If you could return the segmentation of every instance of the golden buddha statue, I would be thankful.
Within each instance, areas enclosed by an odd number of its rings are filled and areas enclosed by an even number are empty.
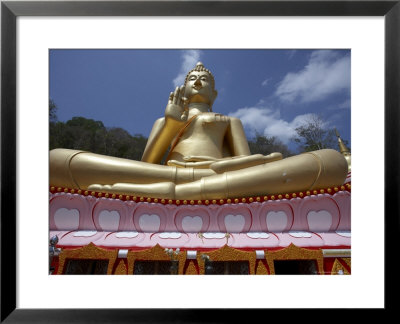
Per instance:
[[[148,139],[141,161],[137,161],[66,149],[55,149],[50,151],[50,185],[52,186],[149,197],[154,198],[181,199],[219,199],[295,192],[341,185],[345,181],[348,169],[346,161],[340,152],[328,149],[310,152],[283,159],[279,152],[264,156],[260,154],[251,155],[242,124],[239,119],[222,115],[212,111],[212,105],[217,95],[213,74],[200,62],[187,74],[184,85],[175,89],[170,95],[164,116],[155,122]],[[159,164],[169,148],[169,152],[166,159],[166,165]]]

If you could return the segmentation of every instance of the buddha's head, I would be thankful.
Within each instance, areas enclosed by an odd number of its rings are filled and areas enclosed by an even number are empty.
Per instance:
[[[212,74],[209,70],[204,67],[203,63],[198,62],[195,68],[190,71],[187,75],[185,81],[185,97],[188,99],[189,103],[205,103],[209,105],[211,111],[211,107],[217,95],[217,91],[215,89],[215,82],[214,78]]]

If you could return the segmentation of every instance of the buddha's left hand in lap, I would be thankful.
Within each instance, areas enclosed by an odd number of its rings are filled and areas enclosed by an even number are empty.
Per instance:
[[[258,154],[247,156],[241,155],[243,156],[225,157],[227,158],[217,159],[212,157],[206,156],[185,156],[184,159],[187,162],[183,162],[174,160],[167,161],[169,166],[175,166],[185,168],[200,168],[204,169],[209,168],[217,173],[221,173],[229,171],[238,170],[249,167],[262,164],[279,160],[283,158],[281,153],[275,152],[266,156]]]

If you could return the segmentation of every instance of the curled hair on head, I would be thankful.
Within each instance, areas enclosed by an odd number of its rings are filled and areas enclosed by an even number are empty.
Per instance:
[[[202,71],[206,72],[210,75],[211,79],[211,84],[213,89],[215,89],[215,82],[214,77],[211,72],[210,70],[205,68],[202,62],[198,62],[195,67],[195,68],[188,72],[187,76],[186,76],[184,84],[186,85],[186,84],[191,73],[196,71],[197,72],[202,72]]]

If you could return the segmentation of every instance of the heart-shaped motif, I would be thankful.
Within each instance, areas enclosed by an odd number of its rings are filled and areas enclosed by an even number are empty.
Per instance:
[[[267,213],[266,220],[267,226],[269,231],[277,232],[281,232],[285,230],[287,226],[288,221],[288,217],[286,213],[282,211],[270,211]]]
[[[324,232],[325,231],[329,231],[331,226],[332,226],[332,216],[328,211],[324,210],[319,210],[321,211],[310,211],[307,215],[307,219],[310,232],[311,231],[316,232],[320,231]]]
[[[232,233],[238,233],[242,231],[244,227],[245,223],[245,217],[242,215],[235,215],[229,214],[225,216],[224,221],[227,232]]]
[[[185,216],[182,220],[182,227],[185,232],[190,233],[196,233],[200,232],[203,225],[203,221],[201,217],[199,216]]]
[[[110,231],[112,232],[117,231],[119,226],[120,216],[118,212],[114,210],[110,211],[106,210],[104,210],[99,213],[98,221],[101,228],[106,231]]]
[[[56,227],[60,230],[77,230],[79,227],[79,210],[75,209],[60,208],[55,212],[54,216],[54,220]]]
[[[160,218],[158,215],[154,214],[148,215],[150,214],[144,214],[140,216],[139,221],[139,225],[142,231],[147,232],[155,232],[159,231],[161,222]]]

